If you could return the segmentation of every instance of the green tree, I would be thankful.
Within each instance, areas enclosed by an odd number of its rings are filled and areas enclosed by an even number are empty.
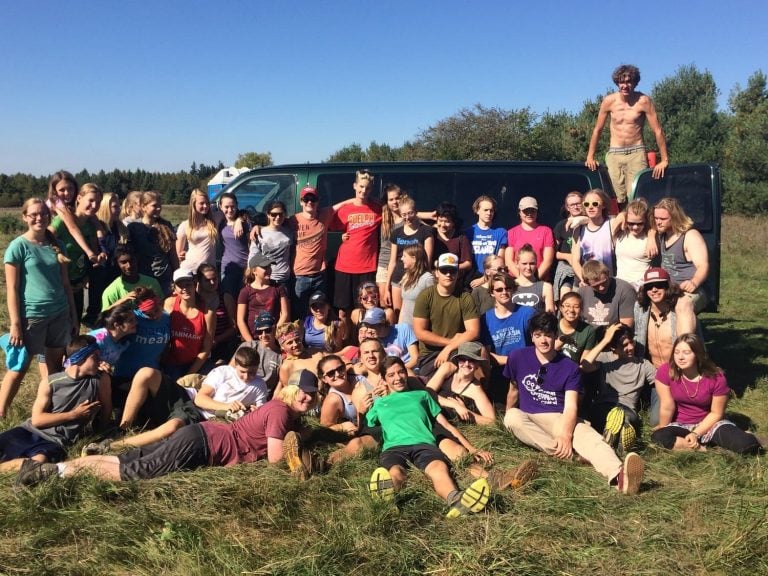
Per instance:
[[[768,81],[763,71],[757,71],[748,80],[747,86],[742,91],[738,84],[730,94],[729,105],[733,115],[731,119],[725,149],[724,159],[726,191],[724,195],[724,204],[729,211],[748,213],[763,212],[768,210]]]
[[[360,144],[356,143],[353,143],[333,153],[325,162],[364,162],[364,152]]]
[[[666,135],[671,163],[676,164],[707,161],[720,162],[722,155],[722,149],[725,135],[723,119],[717,110],[717,99],[719,91],[711,74],[707,71],[701,72],[693,65],[680,67],[674,76],[666,78],[655,84],[652,90],[652,94],[661,123]],[[644,142],[654,142],[654,136],[647,127]]]
[[[241,168],[245,167],[250,168],[254,168],[265,167],[273,165],[273,161],[271,152],[266,152],[262,153],[256,152],[247,152],[239,155],[234,165],[237,168]]]

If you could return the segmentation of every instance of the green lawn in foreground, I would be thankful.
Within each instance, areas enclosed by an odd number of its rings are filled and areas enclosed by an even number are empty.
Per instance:
[[[591,468],[557,461],[525,448],[500,427],[483,429],[463,427],[473,441],[492,450],[501,466],[513,466],[525,457],[537,459],[542,476],[519,493],[495,494],[486,514],[450,521],[444,519],[445,508],[418,472],[412,473],[410,486],[398,497],[399,509],[370,501],[365,483],[376,464],[375,453],[350,462],[300,485],[279,469],[260,464],[182,474],[145,482],[114,484],[83,477],[48,483],[28,492],[13,492],[11,477],[1,478],[0,545],[0,574],[240,574],[468,574],[529,574],[533,575],[628,574],[768,574],[768,483],[765,457],[744,458],[717,451],[701,454],[674,454],[650,447],[642,451],[648,467],[642,493],[634,498],[617,495]],[[711,355],[725,370],[738,396],[728,406],[735,419],[768,435],[768,327],[765,247],[768,243],[768,219],[724,218],[722,297],[720,314],[704,316]],[[9,420],[0,429],[16,424],[28,415],[35,383],[28,377]],[[457,477],[466,485],[468,476],[461,466]],[[2,302],[2,321],[7,325],[7,312]]]

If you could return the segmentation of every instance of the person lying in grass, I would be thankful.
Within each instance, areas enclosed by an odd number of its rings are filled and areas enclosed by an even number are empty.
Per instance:
[[[679,450],[702,450],[709,446],[716,446],[742,454],[755,454],[761,451],[762,447],[754,435],[739,428],[724,417],[730,391],[723,371],[710,360],[699,335],[692,334],[682,334],[675,340],[670,361],[658,367],[656,378],[656,390],[660,401],[659,424],[652,433],[651,441],[668,449]]]
[[[381,425],[383,437],[383,451],[380,456],[380,467],[373,472],[369,486],[372,495],[390,501],[396,491],[405,485],[407,478],[406,469],[410,463],[424,472],[432,482],[435,492],[450,505],[448,518],[482,511],[488,502],[490,487],[485,477],[475,480],[467,489],[460,491],[450,473],[450,465],[437,445],[432,429],[436,421],[453,433],[478,462],[493,463],[493,457],[489,452],[475,448],[441,413],[440,407],[428,391],[422,390],[408,390],[407,371],[403,362],[399,358],[389,357],[383,363],[383,376],[390,393],[373,404],[367,414],[367,423],[371,426]]]
[[[107,425],[112,411],[110,382],[107,376],[99,373],[100,359],[99,347],[93,336],[81,335],[74,338],[67,348],[67,358],[63,372],[56,373],[41,381],[29,420],[0,434],[0,472],[19,470],[27,462],[39,465],[45,462],[63,459],[66,455],[65,449],[77,441],[94,418],[99,415],[101,422]]]
[[[57,464],[43,463],[30,459],[24,461],[15,482],[20,486],[34,485],[51,476],[69,477],[84,471],[104,480],[121,481],[154,478],[179,471],[187,471],[206,466],[231,466],[265,459],[271,464],[276,464],[288,455],[288,444],[291,440],[295,443],[299,432],[304,432],[298,419],[309,410],[313,403],[311,386],[303,384],[303,388],[296,385],[287,385],[270,401],[231,424],[209,421],[183,427],[166,440],[116,455],[86,456]]]
[[[533,346],[511,351],[503,374],[511,381],[504,424],[521,442],[561,459],[569,459],[580,455],[622,493],[635,494],[639,491],[645,464],[637,454],[629,452],[622,463],[611,448],[590,425],[577,417],[578,398],[583,389],[578,365],[555,349],[558,321],[554,314],[541,312],[531,317],[528,328]]]

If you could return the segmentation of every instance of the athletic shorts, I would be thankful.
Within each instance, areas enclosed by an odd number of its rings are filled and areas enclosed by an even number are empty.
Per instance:
[[[209,465],[209,451],[207,439],[202,427],[198,425],[182,427],[169,438],[143,447],[134,449],[118,455],[120,475],[121,480],[151,479],[179,471],[187,471]]]
[[[429,444],[419,444],[407,446],[397,446],[386,450],[381,453],[379,461],[382,466],[388,469],[397,465],[406,468],[410,462],[416,467],[423,471],[431,462],[439,460],[445,463],[450,467],[450,464],[443,453],[435,445]]]
[[[375,282],[376,272],[369,272],[357,274],[349,274],[344,272],[336,271],[335,276],[335,280],[333,306],[338,309],[350,310],[357,305],[358,287],[365,282]]]
[[[150,393],[139,411],[139,418],[142,422],[146,422],[151,428],[157,427],[172,419],[179,419],[186,425],[202,422],[204,417],[191,400],[185,389],[178,385],[174,380],[163,374],[161,383],[158,389],[157,395],[153,397]]]
[[[0,462],[3,462],[19,458],[30,458],[37,455],[44,455],[48,461],[59,461],[65,459],[66,455],[65,451],[60,445],[20,426],[17,427],[11,428],[0,434]]]
[[[44,354],[46,348],[64,348],[70,343],[72,326],[69,312],[65,311],[58,315],[51,317],[38,317],[25,319],[23,332],[24,344],[30,356],[40,354]]]

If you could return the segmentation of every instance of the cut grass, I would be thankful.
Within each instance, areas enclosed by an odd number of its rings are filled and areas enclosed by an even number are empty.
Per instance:
[[[142,482],[110,483],[83,476],[45,483],[31,491],[13,492],[11,477],[0,479],[4,496],[0,524],[0,574],[161,574],[380,575],[385,574],[516,575],[623,574],[669,575],[674,573],[739,575],[768,573],[768,474],[765,457],[741,457],[714,449],[706,453],[673,453],[653,447],[645,448],[646,477],[639,497],[622,497],[589,467],[557,461],[525,448],[500,427],[463,429],[474,442],[492,450],[500,466],[512,466],[531,456],[537,460],[541,475],[521,491],[493,495],[486,513],[450,521],[443,518],[447,508],[434,494],[426,478],[414,470],[407,486],[396,498],[397,506],[370,500],[366,483],[378,460],[372,452],[300,484],[281,469],[260,463],[225,469],[209,469]],[[725,217],[724,226],[721,312],[705,316],[709,349],[740,395],[729,403],[730,413],[762,434],[768,430],[768,354],[764,248],[768,243],[768,218]],[[29,376],[9,417],[0,428],[17,424],[28,416],[34,390],[34,378]],[[471,481],[463,464],[456,473],[463,487]]]

